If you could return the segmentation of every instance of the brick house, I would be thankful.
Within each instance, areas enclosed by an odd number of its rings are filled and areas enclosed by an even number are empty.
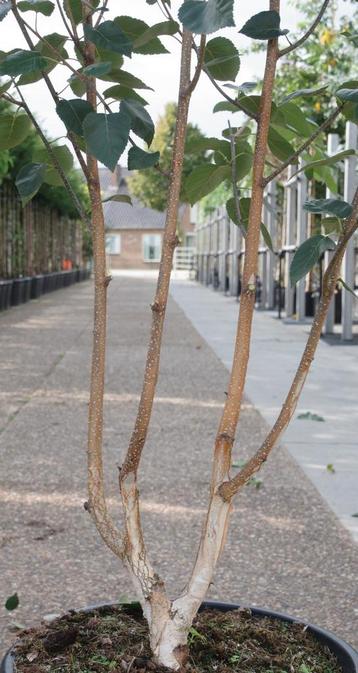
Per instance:
[[[157,211],[143,206],[136,198],[132,198],[132,206],[123,202],[109,201],[104,204],[104,209],[106,233],[106,246],[108,258],[108,268],[113,269],[156,269],[159,265],[166,212]],[[100,169],[100,176],[102,192],[104,198],[117,194],[128,194],[127,182],[128,170],[118,165],[114,173],[104,168]],[[179,216],[179,229],[182,246],[193,246],[195,238],[194,227],[190,220],[190,207],[186,204],[181,206]]]

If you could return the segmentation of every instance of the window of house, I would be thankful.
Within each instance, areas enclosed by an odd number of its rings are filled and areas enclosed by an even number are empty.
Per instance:
[[[159,234],[143,234],[143,255],[144,261],[149,262],[160,262],[161,248],[162,236]]]
[[[120,234],[106,234],[106,253],[111,255],[112,254],[120,254],[121,249],[121,245]]]

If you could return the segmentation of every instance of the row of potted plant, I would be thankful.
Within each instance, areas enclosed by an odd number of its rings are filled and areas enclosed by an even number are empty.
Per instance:
[[[6,310],[12,306],[16,306],[32,299],[37,299],[43,294],[57,290],[88,279],[91,271],[87,268],[78,268],[75,269],[21,277],[12,279],[0,279],[0,311]]]

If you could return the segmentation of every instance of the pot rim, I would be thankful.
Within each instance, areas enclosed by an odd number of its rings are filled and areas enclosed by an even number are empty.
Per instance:
[[[344,640],[332,632],[301,619],[279,612],[254,606],[240,605],[236,603],[229,603],[209,600],[203,602],[199,609],[199,612],[208,608],[223,611],[236,610],[242,608],[250,609],[254,615],[265,617],[272,617],[285,622],[301,624],[306,627],[308,631],[314,634],[320,642],[327,646],[334,653],[342,667],[344,673],[358,673],[358,652]],[[16,673],[12,648],[10,648],[6,653],[0,664],[0,673]],[[88,612],[96,609],[118,605],[117,602],[103,603],[95,604],[75,610],[79,612]]]

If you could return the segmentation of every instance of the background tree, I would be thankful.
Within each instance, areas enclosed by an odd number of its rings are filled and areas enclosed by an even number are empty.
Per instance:
[[[339,14],[336,0],[330,3],[322,20],[314,31],[313,38],[304,42],[298,49],[290,53],[289,57],[282,59],[278,68],[275,89],[277,99],[283,98],[296,90],[310,88],[316,89],[320,86],[327,86],[327,90],[318,96],[312,106],[311,101],[303,98],[301,102],[301,109],[319,124],[323,122],[328,111],[333,110],[332,93],[337,82],[358,78],[358,66],[356,58],[356,48],[352,36],[356,30],[358,15],[357,3],[353,0],[347,0],[346,5],[352,10],[346,15]],[[299,23],[297,33],[289,36],[292,41],[306,31],[318,14],[321,4],[321,0],[292,0],[292,4],[302,14],[302,19]],[[339,119],[335,127],[342,133],[345,122]]]
[[[160,152],[160,172],[155,168],[150,168],[142,172],[137,172],[130,176],[128,183],[130,191],[137,198],[146,206],[163,212],[167,206],[168,182],[168,175],[170,170],[176,122],[177,106],[175,103],[167,103],[164,113],[157,121],[155,136],[151,146],[152,149]],[[198,155],[197,152],[185,152],[183,168],[183,176],[186,177],[196,167],[202,165],[205,160],[204,154]],[[197,125],[189,123],[187,130],[187,144],[202,139],[203,135]],[[182,192],[182,200],[185,200],[185,196]]]

